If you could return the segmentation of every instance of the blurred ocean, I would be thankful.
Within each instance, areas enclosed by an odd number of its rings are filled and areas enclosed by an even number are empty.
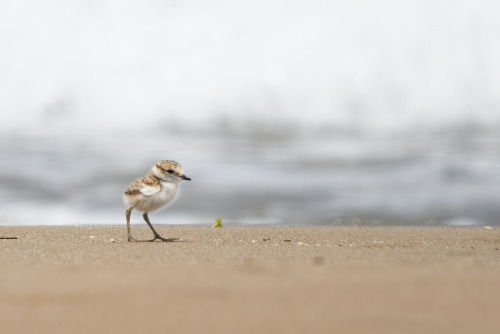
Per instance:
[[[180,162],[193,181],[184,183],[178,200],[166,210],[150,214],[153,224],[212,224],[218,216],[228,224],[473,226],[500,225],[500,15],[500,1],[350,1],[188,1],[66,1],[0,2],[0,205],[0,225],[124,224],[125,207],[120,196],[130,183],[147,172],[157,160],[171,159]],[[143,224],[136,213],[132,221]]]

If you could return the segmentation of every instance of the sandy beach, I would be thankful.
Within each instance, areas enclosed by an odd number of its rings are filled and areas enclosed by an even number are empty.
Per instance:
[[[181,238],[177,243],[130,243],[126,241],[125,226],[78,227],[0,227],[0,237],[18,237],[0,240],[2,274],[0,278],[0,320],[2,333],[338,333],[500,333],[500,228],[416,228],[228,227],[217,229],[207,227],[159,226],[158,231],[164,236]],[[135,237],[150,237],[147,227],[133,226]]]

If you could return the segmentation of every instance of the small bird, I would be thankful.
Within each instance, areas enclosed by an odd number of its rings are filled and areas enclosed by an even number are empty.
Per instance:
[[[159,235],[153,227],[148,217],[148,213],[166,206],[174,201],[179,193],[180,187],[180,183],[185,180],[189,181],[192,179],[185,175],[180,164],[174,161],[168,160],[160,161],[153,166],[149,175],[137,180],[125,191],[124,200],[129,207],[126,211],[128,242],[151,242],[158,239],[165,242],[171,242],[179,239],[177,238],[164,238]],[[143,217],[146,222],[154,233],[154,238],[146,240],[137,240],[131,236],[130,223],[130,217],[133,209],[143,212]]]

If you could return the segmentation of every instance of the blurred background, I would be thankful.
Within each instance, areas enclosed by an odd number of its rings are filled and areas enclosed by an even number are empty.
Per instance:
[[[0,1],[0,225],[124,224],[123,191],[138,177],[147,173],[157,160],[171,159],[180,162],[193,181],[184,183],[180,198],[169,209],[150,215],[154,224],[212,224],[217,216],[227,224],[457,226],[500,225],[500,2],[481,0],[404,1],[278,0],[227,1],[217,0],[85,0],[7,1]],[[137,212],[132,221],[143,224]]]

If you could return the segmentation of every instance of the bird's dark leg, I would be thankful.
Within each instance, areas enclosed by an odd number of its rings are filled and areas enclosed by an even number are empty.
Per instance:
[[[150,222],[148,217],[148,213],[146,212],[144,212],[143,217],[146,222],[154,233],[154,238],[147,241],[154,241],[157,239],[158,239],[165,242],[170,242],[178,240],[178,238],[164,238],[159,235],[154,228]]]

